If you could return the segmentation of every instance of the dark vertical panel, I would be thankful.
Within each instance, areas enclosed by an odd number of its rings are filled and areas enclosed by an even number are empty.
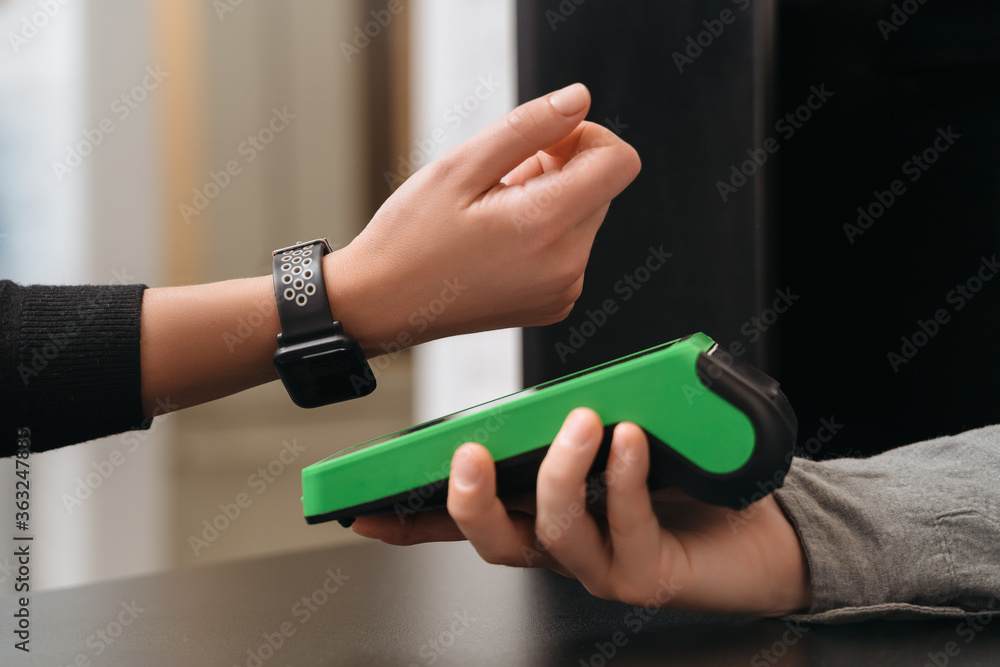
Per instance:
[[[844,426],[844,445],[865,453],[999,421],[995,376],[1000,368],[1000,350],[994,342],[1000,323],[1000,280],[989,283],[961,309],[950,291],[976,275],[982,260],[1000,251],[1000,173],[996,157],[1000,152],[999,96],[1000,50],[996,38],[1000,7],[989,3],[821,2],[817,0],[787,0],[780,5],[780,105],[791,106],[805,87],[822,82],[836,95],[781,155],[778,176],[781,281],[798,284],[804,297],[783,323],[779,373],[804,425],[833,414]],[[929,169],[905,172],[907,162],[933,144],[941,127],[962,135]],[[924,341],[919,320],[929,324],[940,309],[948,323],[926,325],[934,333],[911,359],[892,368],[887,354],[903,352],[902,337]],[[843,226],[858,223],[858,206],[879,214],[880,198],[891,205],[860,234]],[[903,195],[888,195],[893,180],[905,188]]]
[[[965,3],[783,1],[773,17],[763,4],[741,13],[736,2],[618,3],[522,0],[519,4],[521,98],[530,98],[579,78],[594,90],[594,122],[612,122],[643,156],[643,175],[613,206],[595,246],[583,298],[566,323],[525,332],[525,382],[534,383],[692,331],[702,329],[724,344],[744,343],[746,356],[781,380],[799,415],[805,440],[829,417],[844,427],[820,455],[870,452],[998,421],[995,374],[1000,370],[1000,349],[993,340],[1000,327],[1000,285],[992,259],[1000,250],[1000,122],[1000,43],[996,38],[1000,5]],[[762,171],[723,203],[714,185],[771,136],[781,145]],[[651,244],[675,254],[629,301],[614,285],[642,263]],[[728,6],[737,17],[680,73],[672,57]],[[588,337],[575,336],[606,297],[620,308]],[[950,134],[959,136],[925,169],[908,162]],[[773,319],[766,311],[778,288],[797,297],[787,312]],[[770,45],[777,51],[774,107],[767,109]],[[876,216],[856,230],[860,207]],[[570,355],[557,345],[584,344]]]
[[[369,220],[395,188],[390,181],[399,171],[399,155],[406,155],[409,142],[409,72],[407,58],[409,46],[409,12],[405,10],[392,13],[390,6],[394,9],[400,6],[387,0],[363,0],[364,22],[387,16],[392,18],[377,39],[372,39],[365,49],[361,62],[366,69],[364,109],[367,153],[370,161],[366,171],[369,175],[367,199]]]
[[[566,322],[525,332],[525,381],[529,385],[696,331],[704,331],[724,345],[741,344],[744,359],[760,364],[768,337],[758,337],[749,323],[773,297],[774,286],[767,283],[768,237],[765,222],[768,165],[724,201],[715,183],[729,178],[731,165],[738,165],[769,136],[770,114],[766,101],[770,40],[758,22],[771,20],[771,3],[737,3],[726,0],[698,2],[628,2],[521,0],[518,4],[519,70],[520,97],[525,100],[578,80],[590,86],[594,101],[589,120],[608,125],[639,150],[644,169],[633,185],[614,202],[596,242],[586,276],[584,294]],[[660,248],[671,256],[660,269],[646,274],[645,262]],[[691,60],[679,64],[674,55],[690,48]],[[612,314],[598,314],[607,301],[613,302]],[[690,46],[687,39],[700,40],[707,46]]]

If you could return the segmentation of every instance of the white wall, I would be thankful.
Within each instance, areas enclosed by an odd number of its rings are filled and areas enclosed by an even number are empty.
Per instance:
[[[515,0],[422,0],[411,3],[411,78],[412,103],[411,134],[414,142],[426,141],[439,128],[445,131],[446,140],[436,144],[430,159],[484,128],[515,106],[517,99],[515,9]],[[415,419],[422,421],[498,397],[521,388],[521,341],[519,328],[450,338],[421,346],[415,349]],[[494,90],[488,94],[480,79],[488,81]],[[476,98],[477,86],[483,99]]]
[[[155,66],[151,0],[125,3],[102,0],[47,5],[57,9],[50,16],[33,0],[7,0],[0,9],[0,145],[4,145],[0,165],[0,276],[24,283],[68,283],[157,282],[161,270],[154,260],[159,207],[156,166],[159,161],[157,99],[155,90],[123,120],[111,104],[142,80],[146,65]],[[119,436],[33,457],[31,527],[35,537],[32,566],[32,590],[160,569],[167,565],[165,542],[170,524],[167,476],[169,462],[164,445],[169,424],[161,424],[134,449]],[[67,164],[67,151],[83,142],[86,155],[70,172],[57,174],[52,162]],[[125,461],[106,477],[87,477],[102,468],[114,449],[121,451]],[[115,128],[107,133],[96,130],[106,118]],[[65,498],[75,495],[83,502],[66,505]],[[3,480],[14,478],[3,461]]]

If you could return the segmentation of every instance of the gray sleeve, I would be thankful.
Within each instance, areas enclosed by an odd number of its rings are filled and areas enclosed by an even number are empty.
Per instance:
[[[993,426],[907,446],[867,459],[842,459],[819,462],[795,458],[784,486],[774,494],[800,536],[810,571],[813,603],[808,612],[791,618],[812,622],[837,623],[883,618],[959,617],[975,613],[1000,614],[1000,426]]]

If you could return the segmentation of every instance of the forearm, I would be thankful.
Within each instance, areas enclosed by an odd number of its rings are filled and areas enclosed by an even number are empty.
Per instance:
[[[272,276],[261,276],[201,285],[147,289],[143,298],[141,328],[142,407],[148,418],[168,409],[178,409],[210,401],[277,379],[272,362],[280,329]],[[359,343],[369,357],[382,353],[390,340],[402,338],[405,345],[412,345],[415,337],[406,335],[405,329],[379,306],[376,288],[360,269],[353,266],[351,250],[345,248],[323,258],[324,277],[333,315]]]
[[[202,285],[146,289],[142,306],[140,347],[143,409],[147,418],[170,409],[193,406],[276,379],[270,360],[277,346],[276,335],[280,331],[270,277],[257,277]]]

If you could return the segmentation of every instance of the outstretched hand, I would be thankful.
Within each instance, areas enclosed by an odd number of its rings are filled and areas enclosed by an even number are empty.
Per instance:
[[[401,545],[432,541],[468,539],[487,562],[512,566],[548,568],[577,579],[595,596],[639,605],[654,599],[679,609],[774,616],[808,608],[810,595],[806,565],[798,537],[776,501],[770,495],[740,513],[696,501],[673,489],[651,495],[645,486],[649,465],[648,442],[641,428],[625,422],[615,428],[600,507],[592,502],[594,489],[587,490],[586,477],[601,441],[603,428],[599,417],[590,409],[578,409],[569,414],[539,469],[536,497],[503,502],[496,495],[495,469],[487,448],[471,442],[457,449],[452,461],[447,510],[432,510],[400,518],[393,516],[360,517],[353,526],[358,534]]]
[[[606,128],[583,120],[590,105],[589,91],[580,83],[518,106],[502,119],[416,172],[386,201],[362,233],[351,244],[335,253],[329,279],[333,312],[370,352],[383,353],[386,342],[410,345],[445,336],[504,327],[543,325],[565,319],[579,295],[592,243],[612,199],[634,179],[641,166],[635,150]]]
[[[376,356],[442,337],[504,327],[543,325],[566,318],[580,293],[591,246],[610,203],[636,176],[641,165],[635,151],[607,129],[584,121],[590,102],[588,90],[579,83],[518,106],[502,119],[415,173],[385,202],[361,234],[347,246],[323,257],[323,272],[333,315],[359,342],[368,356]],[[157,415],[158,401],[169,395],[172,410],[209,401],[276,379],[272,361],[280,330],[271,275],[219,283],[145,290],[143,297],[140,348],[144,415]]]

